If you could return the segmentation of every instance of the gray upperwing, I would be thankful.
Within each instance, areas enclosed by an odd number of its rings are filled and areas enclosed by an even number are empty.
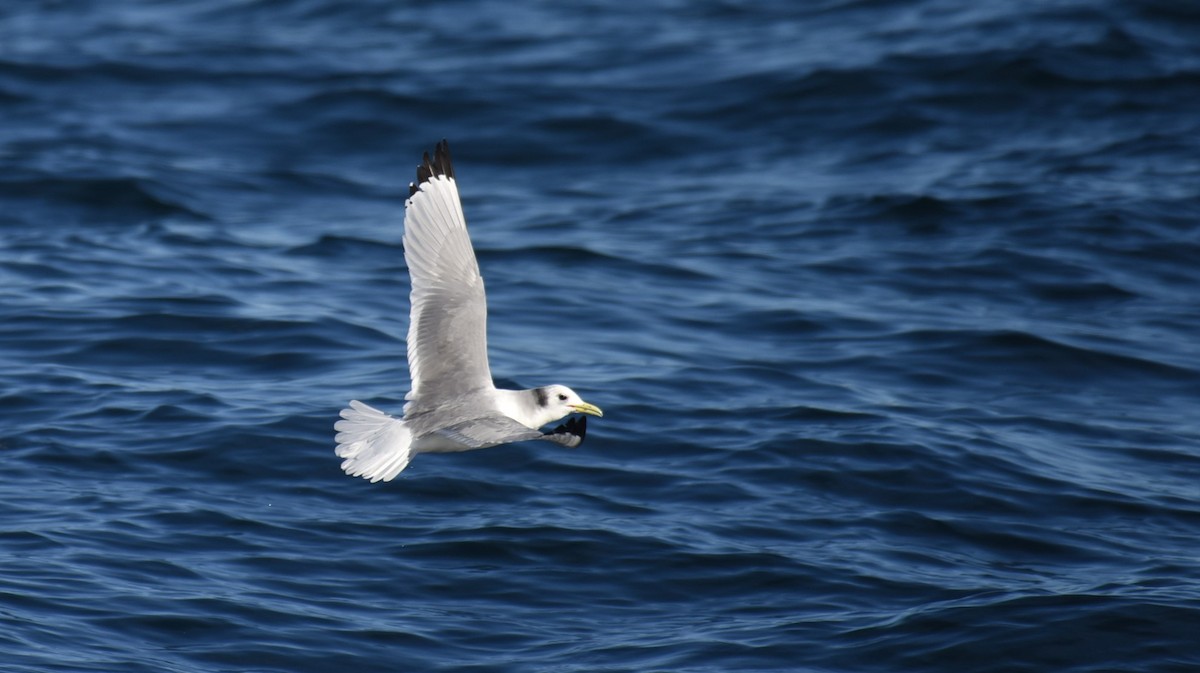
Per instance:
[[[491,390],[493,385],[487,355],[486,320],[487,309],[484,284],[468,232],[447,144],[443,141],[437,145],[433,158],[426,153],[405,205],[403,248],[411,285],[407,354],[412,383],[411,396],[430,405],[436,405],[478,389]]]
[[[542,438],[543,434],[537,430],[531,429],[504,415],[495,414],[469,419],[435,431],[433,434],[437,434],[470,448],[484,448],[501,444]]]
[[[541,440],[550,441],[571,448],[579,446],[583,441],[586,434],[586,419],[582,417],[571,419],[555,428],[548,434],[529,428],[506,416],[494,414],[463,421],[438,430],[434,433],[471,448],[484,448],[501,444],[532,440]]]

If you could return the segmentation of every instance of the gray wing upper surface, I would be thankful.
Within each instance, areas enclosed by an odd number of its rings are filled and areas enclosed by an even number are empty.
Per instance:
[[[470,448],[484,448],[506,443],[533,440],[551,441],[572,448],[580,445],[586,433],[586,421],[582,418],[573,420],[559,426],[549,433],[544,433],[531,429],[508,417],[500,414],[490,414],[457,423],[438,430],[434,433]]]
[[[412,285],[410,322],[407,347],[412,386],[411,398],[419,398],[421,407],[430,408],[442,400],[493,387],[487,356],[485,288],[466,227],[447,145],[439,142],[432,160],[427,153],[418,171],[418,182],[411,187],[405,215],[404,248]]]

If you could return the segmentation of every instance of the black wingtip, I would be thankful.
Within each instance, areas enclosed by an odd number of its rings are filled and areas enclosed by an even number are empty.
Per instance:
[[[568,434],[578,437],[580,444],[586,438],[587,422],[585,416],[571,417],[564,423],[556,427],[552,432],[554,434]]]
[[[443,176],[454,179],[454,174],[450,152],[447,140],[443,139],[436,145],[432,159],[428,152],[424,152],[422,162],[417,168],[417,180],[410,184],[410,198],[420,190],[420,186],[434,177]]]

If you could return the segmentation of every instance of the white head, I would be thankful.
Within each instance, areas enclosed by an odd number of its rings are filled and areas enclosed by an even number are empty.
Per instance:
[[[533,394],[539,419],[544,419],[540,425],[553,422],[573,413],[578,413],[594,415],[599,417],[603,416],[601,409],[584,401],[570,388],[560,385],[551,385],[533,389],[529,392]]]

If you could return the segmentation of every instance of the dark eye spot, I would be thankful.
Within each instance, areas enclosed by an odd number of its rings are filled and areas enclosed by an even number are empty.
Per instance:
[[[564,394],[559,393],[558,398],[561,401],[565,401],[569,398]]]

